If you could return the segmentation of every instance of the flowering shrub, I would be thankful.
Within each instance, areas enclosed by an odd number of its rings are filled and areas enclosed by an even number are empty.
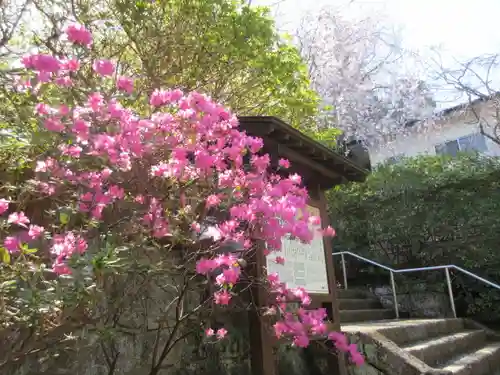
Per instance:
[[[134,93],[134,79],[120,75],[119,67],[113,61],[91,58],[85,52],[92,44],[92,36],[82,25],[71,25],[66,31],[67,44],[75,49],[64,57],[40,53],[25,57],[22,61],[26,71],[19,81],[17,89],[38,97],[39,101],[34,110],[42,132],[53,145],[35,162],[33,179],[27,183],[34,188],[28,204],[24,195],[6,196],[0,200],[0,212],[3,216],[3,269],[16,281],[22,266],[22,272],[42,272],[47,265],[59,277],[55,280],[71,280],[82,287],[78,295],[90,296],[93,290],[105,291],[108,286],[106,275],[121,273],[125,259],[142,255],[163,257],[162,265],[170,260],[172,273],[176,272],[199,293],[208,288],[212,295],[183,315],[177,311],[177,322],[210,306],[229,308],[238,297],[238,285],[250,282],[264,283],[276,300],[265,309],[276,316],[274,328],[277,337],[291,340],[295,346],[307,347],[312,336],[329,337],[340,351],[350,352],[352,360],[358,364],[364,362],[354,345],[349,345],[343,335],[328,330],[325,309],[307,310],[310,298],[304,288],[288,289],[275,273],[267,276],[267,280],[251,280],[244,271],[257,242],[267,243],[266,253],[283,265],[284,259],[275,254],[281,248],[281,238],[287,234],[308,243],[314,237],[308,223],[319,223],[319,218],[307,215],[308,193],[301,185],[300,175],[270,174],[270,157],[260,153],[264,142],[238,130],[238,120],[231,112],[205,95],[194,92],[186,94],[179,90],[156,90],[150,93],[147,104],[143,95]],[[232,333],[221,327],[214,329],[207,320],[204,324],[206,336],[219,340]],[[204,242],[208,216],[222,217],[213,228],[215,234],[210,242]],[[45,314],[60,320],[66,302],[54,301]],[[241,250],[224,251],[224,243],[241,243]],[[40,201],[51,202],[43,215],[36,211]],[[288,303],[298,301],[300,306],[295,312],[287,308]],[[20,322],[4,317],[4,328]],[[87,317],[93,317],[92,304],[86,301]],[[281,160],[278,167],[282,170],[290,167],[288,160]],[[182,300],[185,291],[180,290],[174,300]],[[333,229],[326,228],[322,235],[334,235]],[[118,256],[125,246],[128,250],[125,256]],[[163,359],[169,352],[169,347],[162,352]],[[1,308],[9,310],[8,300]]]

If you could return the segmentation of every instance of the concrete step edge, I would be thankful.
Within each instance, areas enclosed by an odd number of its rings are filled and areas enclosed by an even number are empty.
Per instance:
[[[368,309],[346,310],[340,310],[340,319],[341,323],[364,322],[374,321],[379,320],[384,320],[394,318],[394,311],[390,309],[384,309]]]
[[[500,342],[492,342],[494,343],[489,343],[478,349],[460,356],[454,358],[442,366],[438,367],[441,371],[447,371],[454,375],[487,375],[492,372],[500,369]]]
[[[460,353],[464,353],[471,350],[478,348],[486,342],[486,333],[481,330],[466,330],[418,341],[410,344],[402,345],[402,349],[420,359],[429,365],[432,366],[448,361],[452,357]]]
[[[340,310],[340,313],[347,312],[376,312],[374,311],[383,312],[390,312],[394,313],[394,310],[392,309],[377,308],[375,309],[365,309],[347,310]]]
[[[357,298],[374,297],[371,293],[365,290],[359,289],[338,289],[337,292],[337,296],[339,299],[344,298]]]
[[[381,327],[378,331],[385,336],[399,345],[406,345],[412,343],[442,336],[465,330],[463,320],[461,319],[441,319],[429,320],[425,319],[417,320],[398,321],[394,324],[386,327]]]

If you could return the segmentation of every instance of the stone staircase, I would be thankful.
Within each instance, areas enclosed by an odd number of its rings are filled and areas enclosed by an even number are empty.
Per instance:
[[[385,320],[395,318],[395,313],[393,309],[384,309],[380,302],[376,297],[362,291],[349,289],[347,290],[339,290],[339,296],[340,319],[342,323]]]
[[[356,342],[367,359],[367,365],[354,369],[350,369],[350,374],[361,375],[370,374],[401,375],[500,375],[500,335],[468,319],[410,319],[396,320],[394,311],[385,309],[375,297],[361,291],[353,290],[339,290],[340,315],[342,330],[348,334],[352,342]]]

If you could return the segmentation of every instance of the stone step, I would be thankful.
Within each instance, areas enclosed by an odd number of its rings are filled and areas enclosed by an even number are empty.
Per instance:
[[[486,333],[481,330],[470,330],[468,331],[464,331],[424,340],[408,345],[401,347],[408,353],[418,358],[432,367],[444,363],[454,356],[460,353],[464,353],[478,348],[486,342]]]
[[[450,361],[439,369],[454,375],[486,375],[500,371],[500,342],[493,342],[495,343],[490,343],[476,350],[457,357]]]
[[[390,340],[401,346],[449,334],[462,331],[464,330],[464,321],[461,319],[416,319],[412,320],[396,321],[391,324],[386,324],[379,327],[378,331]]]
[[[361,299],[368,298],[369,294],[366,292],[361,290],[355,289],[338,289],[337,291],[337,295],[338,299]]]
[[[394,319],[395,315],[394,311],[389,309],[365,309],[361,310],[340,310],[340,323],[361,322],[377,321],[381,320]]]
[[[371,298],[366,298],[362,299],[339,299],[339,306],[340,310],[360,310],[371,309],[382,308],[381,303],[377,299]]]

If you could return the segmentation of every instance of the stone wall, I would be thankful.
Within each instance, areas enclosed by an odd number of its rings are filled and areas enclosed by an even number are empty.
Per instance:
[[[278,371],[278,375],[338,375],[338,366],[336,354],[329,348],[325,347],[323,343],[312,342],[308,348],[302,348],[292,347],[289,345],[284,345],[280,346],[277,352]],[[360,373],[349,373],[349,375],[365,375]]]
[[[124,304],[120,309],[114,330],[112,324],[102,322],[72,334],[82,338],[55,345],[51,345],[39,353],[14,364],[9,368],[1,369],[0,374],[17,375],[150,375],[152,355],[158,335],[157,329],[162,319],[172,319],[171,315],[165,313],[165,309],[176,296],[177,292],[169,292],[165,285],[172,285],[176,282],[174,278],[163,275],[140,288],[137,275],[132,274],[129,278],[118,283],[122,287],[112,293],[127,296],[119,300]],[[230,313],[218,313],[209,308],[208,313],[214,328],[227,327],[229,334],[226,339],[216,343],[209,343],[203,336],[203,327],[200,323],[208,320],[206,316],[196,316],[186,322],[183,330],[192,330],[197,333],[182,341],[168,355],[157,375],[251,375],[250,354],[250,342],[248,312],[243,310],[236,312],[232,309]],[[303,349],[282,345],[277,350],[278,375],[337,375],[337,366],[335,358],[331,351],[321,347],[313,343],[309,348]],[[102,302],[101,311],[104,317],[117,318],[112,314],[116,301],[109,299]],[[187,310],[191,300],[196,304],[200,299],[200,295],[193,292],[187,302]],[[168,329],[164,329],[160,334],[160,344],[164,344],[168,337]],[[351,375],[366,375],[358,372]]]
[[[156,337],[156,332],[129,335],[115,335],[112,342],[105,342],[102,337],[91,335],[74,347],[65,348],[61,346],[49,350],[42,356],[33,357],[16,368],[12,367],[8,375],[110,375],[110,366],[107,361],[116,353],[120,353],[116,362],[116,368],[112,375],[149,375],[151,368],[151,355]],[[203,337],[194,337],[178,345],[176,350],[169,354],[158,375],[251,375],[248,327],[244,314],[235,314],[231,320],[225,325],[231,333],[227,339],[215,344],[207,344]]]
[[[450,317],[452,313],[449,296],[446,292],[426,291],[424,285],[417,285],[408,290],[402,292],[397,290],[397,299],[399,311],[402,316],[413,318],[437,318]],[[392,290],[390,286],[379,286],[371,288],[372,293],[376,295],[384,307],[390,309],[394,309],[394,300]]]
[[[186,342],[175,355],[171,356],[158,375],[251,375],[249,336],[245,317],[240,315],[234,317],[231,335],[219,344],[213,345],[200,345],[200,342]],[[41,362],[34,358],[9,375],[109,375],[109,366],[106,362],[99,340],[88,339],[85,345],[80,345],[78,349],[65,351],[57,350],[52,351],[47,359]],[[338,375],[335,355],[313,344],[306,349],[282,345],[277,349],[277,361],[278,375]],[[115,351],[121,353],[116,364],[116,369],[113,375],[149,375],[150,367],[149,361],[154,337],[146,334],[133,337],[123,337],[115,340]],[[348,375],[381,375],[368,365],[357,368],[353,366],[349,367]]]
[[[173,286],[184,285],[173,276],[160,273],[153,277],[145,279],[145,274],[131,272],[112,284],[105,296],[93,310],[98,318],[95,323],[70,334],[77,339],[49,345],[38,353],[14,363],[10,367],[0,369],[0,374],[19,375],[150,375],[155,344],[159,342],[157,354],[161,352],[176,321],[176,298],[180,295]],[[166,357],[156,375],[250,375],[250,356],[248,322],[248,313],[245,311],[226,313],[208,306],[183,321],[175,337],[179,337],[192,331],[187,338],[181,339]],[[201,300],[200,290],[204,288],[194,284],[185,293],[180,315],[193,311],[194,306],[198,306]],[[211,321],[214,328],[225,327],[230,333],[226,340],[209,342],[204,336],[204,327],[201,322]]]

